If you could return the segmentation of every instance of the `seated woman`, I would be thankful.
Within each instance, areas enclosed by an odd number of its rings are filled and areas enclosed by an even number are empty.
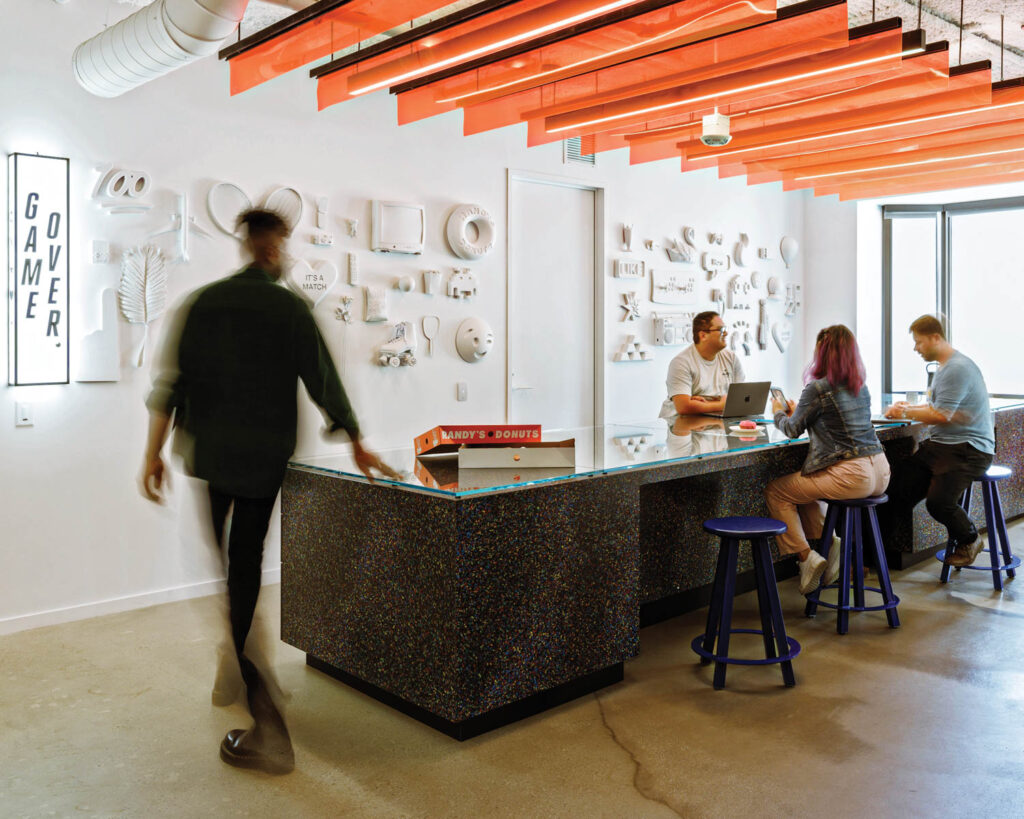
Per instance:
[[[826,583],[833,582],[838,572],[838,548],[830,548],[828,562],[809,546],[808,538],[821,538],[824,520],[822,499],[853,499],[882,494],[889,484],[890,467],[870,420],[870,395],[865,383],[865,371],[856,341],[851,331],[844,325],[834,325],[819,331],[813,360],[805,372],[805,387],[797,404],[790,400],[787,407],[773,399],[774,422],[777,428],[792,439],[808,430],[810,447],[801,471],[773,480],[764,491],[771,516],[788,524],[787,532],[776,538],[782,554],[798,554],[801,594],[811,594],[827,570]]]

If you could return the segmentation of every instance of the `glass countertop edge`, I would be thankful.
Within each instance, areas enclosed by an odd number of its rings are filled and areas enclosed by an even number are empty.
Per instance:
[[[373,482],[408,491],[455,499],[487,494],[494,494],[520,490],[548,484],[600,477],[630,471],[637,471],[686,462],[693,462],[724,458],[733,455],[764,449],[785,447],[807,443],[807,438],[803,436],[797,438],[779,441],[766,441],[742,448],[654,461],[598,468],[574,474],[552,476],[503,485],[460,490],[451,490],[412,484],[378,477]],[[349,479],[364,483],[371,483],[364,475],[339,469],[294,461],[289,461],[288,468]],[[889,429],[912,425],[918,423],[895,419],[892,423],[876,425],[876,429]]]

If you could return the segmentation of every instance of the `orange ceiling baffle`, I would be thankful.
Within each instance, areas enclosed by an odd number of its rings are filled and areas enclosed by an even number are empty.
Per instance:
[[[606,16],[608,23],[594,27],[576,26],[564,36],[554,35],[527,43],[528,48],[516,48],[394,87],[392,91],[398,94],[400,121],[411,121],[458,107],[468,107],[504,100],[497,108],[510,108],[509,98],[540,86],[605,68],[703,39],[711,38],[775,18],[775,0],[691,0],[670,2],[650,0]],[[501,125],[514,124],[520,120],[516,110]],[[846,0],[815,0],[819,5],[825,2],[837,5]]]
[[[744,66],[770,64],[781,60],[842,47],[847,43],[846,11],[843,3],[789,16],[742,30],[566,79],[476,105],[464,106],[464,132],[469,134],[517,123],[522,120],[558,112],[564,106],[571,108],[610,96],[623,96],[654,88],[671,88],[680,84],[714,77],[740,60]]]
[[[229,61],[230,93],[236,94],[328,55],[444,7],[451,0],[320,0],[312,5],[220,51],[219,56]]]
[[[875,198],[884,196],[905,195],[958,188],[990,185],[1024,181],[1024,163],[1020,162],[984,168],[974,167],[940,173],[927,174],[911,177],[900,177],[883,180],[858,182],[830,188],[815,189],[815,195],[838,195],[841,201]]]
[[[965,66],[963,71],[951,73],[949,90],[841,114],[804,119],[741,133],[727,146],[719,148],[705,146],[696,141],[679,143],[678,147],[691,159],[709,158],[721,162],[748,162],[778,158],[809,150],[824,150],[877,141],[880,134],[907,135],[908,130],[939,117],[955,115],[969,109],[979,109],[990,104],[993,92],[990,80],[990,65],[986,62]],[[932,131],[941,126],[932,126]]]

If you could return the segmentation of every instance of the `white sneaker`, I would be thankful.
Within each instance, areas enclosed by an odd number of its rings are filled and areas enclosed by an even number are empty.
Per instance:
[[[799,563],[799,590],[802,595],[808,595],[816,589],[826,568],[826,561],[819,553],[812,549],[805,561]]]
[[[824,582],[826,586],[834,583],[838,580],[842,544],[839,538],[833,534],[827,560],[827,566],[824,575]]]

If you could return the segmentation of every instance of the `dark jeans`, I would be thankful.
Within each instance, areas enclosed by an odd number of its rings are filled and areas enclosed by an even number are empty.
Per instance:
[[[276,497],[257,499],[235,497],[210,486],[209,493],[215,542],[221,545],[227,516],[231,511],[231,523],[228,546],[227,586],[232,636],[237,655],[242,658],[246,639],[250,629],[261,584],[262,558],[264,543]]]
[[[884,533],[891,531],[890,515],[913,507],[924,498],[929,515],[947,528],[950,537],[956,544],[965,545],[974,542],[978,535],[976,527],[959,504],[962,494],[974,481],[982,476],[992,463],[993,456],[980,451],[968,443],[946,444],[926,440],[912,456],[892,464],[892,475],[888,490],[889,503],[881,507]]]

